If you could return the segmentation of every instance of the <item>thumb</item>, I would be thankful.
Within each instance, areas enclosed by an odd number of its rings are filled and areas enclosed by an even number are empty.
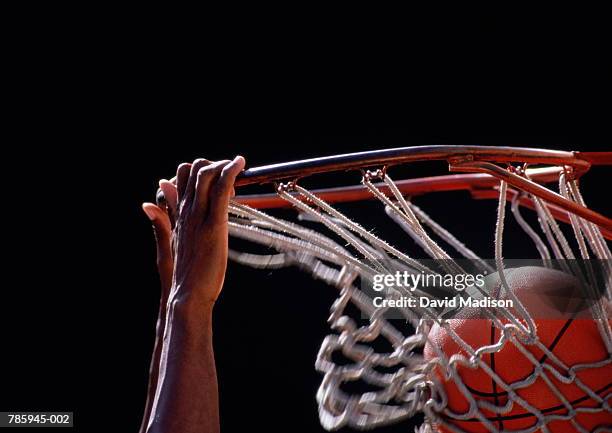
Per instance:
[[[162,286],[162,292],[164,295],[169,292],[172,282],[173,262],[171,240],[171,225],[169,217],[161,208],[152,203],[143,203],[142,208],[146,215],[152,223],[155,236],[157,251],[157,264]]]

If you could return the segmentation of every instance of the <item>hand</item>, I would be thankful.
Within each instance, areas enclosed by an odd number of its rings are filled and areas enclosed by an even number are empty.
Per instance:
[[[244,158],[237,156],[233,161],[226,160],[215,162],[199,159],[190,164],[181,164],[178,168],[175,183],[167,181],[159,182],[166,199],[168,210],[168,224],[174,219],[172,256],[174,260],[172,271],[172,287],[169,301],[182,303],[188,301],[199,306],[213,306],[221,290],[227,265],[228,247],[228,207],[230,198],[234,195],[234,182],[236,177],[245,166]],[[160,262],[160,273],[168,268],[167,259]],[[166,257],[165,248],[161,248],[161,255]],[[158,239],[158,253],[160,251]]]

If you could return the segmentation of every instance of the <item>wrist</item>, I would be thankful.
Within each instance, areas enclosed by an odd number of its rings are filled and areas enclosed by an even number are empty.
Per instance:
[[[205,345],[207,347],[212,345],[212,337],[213,333],[212,320],[212,303],[208,303],[187,297],[170,296],[167,305],[167,314],[166,325],[163,337],[163,345],[166,351],[171,355],[168,359],[168,363],[183,362],[182,360],[191,360],[194,353],[199,353]]]
[[[177,286],[171,288],[171,293],[166,304],[167,314],[171,316],[173,321],[179,321],[186,325],[193,325],[199,327],[212,321],[212,314],[215,300],[197,295],[197,291],[187,289],[186,287]]]

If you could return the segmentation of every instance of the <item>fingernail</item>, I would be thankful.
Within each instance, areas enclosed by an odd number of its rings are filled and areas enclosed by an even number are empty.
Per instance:
[[[153,221],[156,219],[156,216],[154,211],[147,206],[143,204],[142,208],[145,213],[150,220]]]

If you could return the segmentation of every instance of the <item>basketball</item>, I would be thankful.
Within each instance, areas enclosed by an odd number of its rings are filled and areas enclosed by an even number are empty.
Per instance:
[[[538,420],[537,411],[541,414],[550,433],[578,432],[571,419],[590,432],[599,427],[610,426],[612,416],[608,410],[594,412],[580,411],[586,408],[601,408],[607,391],[612,385],[612,364],[603,362],[610,358],[602,339],[596,322],[583,313],[563,316],[558,312],[560,299],[565,306],[579,297],[571,295],[577,291],[579,284],[577,279],[560,271],[536,267],[507,269],[504,274],[509,287],[534,319],[541,346],[506,340],[501,349],[481,355],[481,360],[487,367],[455,363],[449,370],[459,378],[447,377],[439,365],[435,367],[434,373],[441,382],[448,399],[447,410],[456,415],[469,414],[471,405],[477,405],[479,410],[494,427],[502,431],[514,431],[537,427],[540,432],[543,422]],[[497,344],[502,332],[482,309],[465,309],[448,321],[448,328],[474,349]],[[426,359],[431,360],[439,356],[438,350],[450,358],[454,355],[463,355],[468,361],[471,355],[456,342],[446,329],[435,323],[430,332],[423,352]],[[445,412],[443,416],[446,422],[462,432],[490,432],[483,421],[474,416],[458,419]],[[486,288],[494,298],[503,292],[498,272],[486,277]],[[519,398],[536,410],[529,409],[510,398],[507,391],[490,375],[491,371],[514,390]],[[486,404],[505,408],[504,413],[497,413],[487,408]],[[442,432],[454,431],[441,423],[437,428]],[[569,371],[572,367],[587,363],[587,367]],[[499,321],[505,325],[510,321],[500,316]],[[515,305],[512,314],[520,318]],[[542,346],[558,359],[554,361]],[[578,410],[574,417],[570,416],[570,410]],[[545,366],[537,373],[538,364]],[[598,362],[604,365],[595,366],[589,365]]]

